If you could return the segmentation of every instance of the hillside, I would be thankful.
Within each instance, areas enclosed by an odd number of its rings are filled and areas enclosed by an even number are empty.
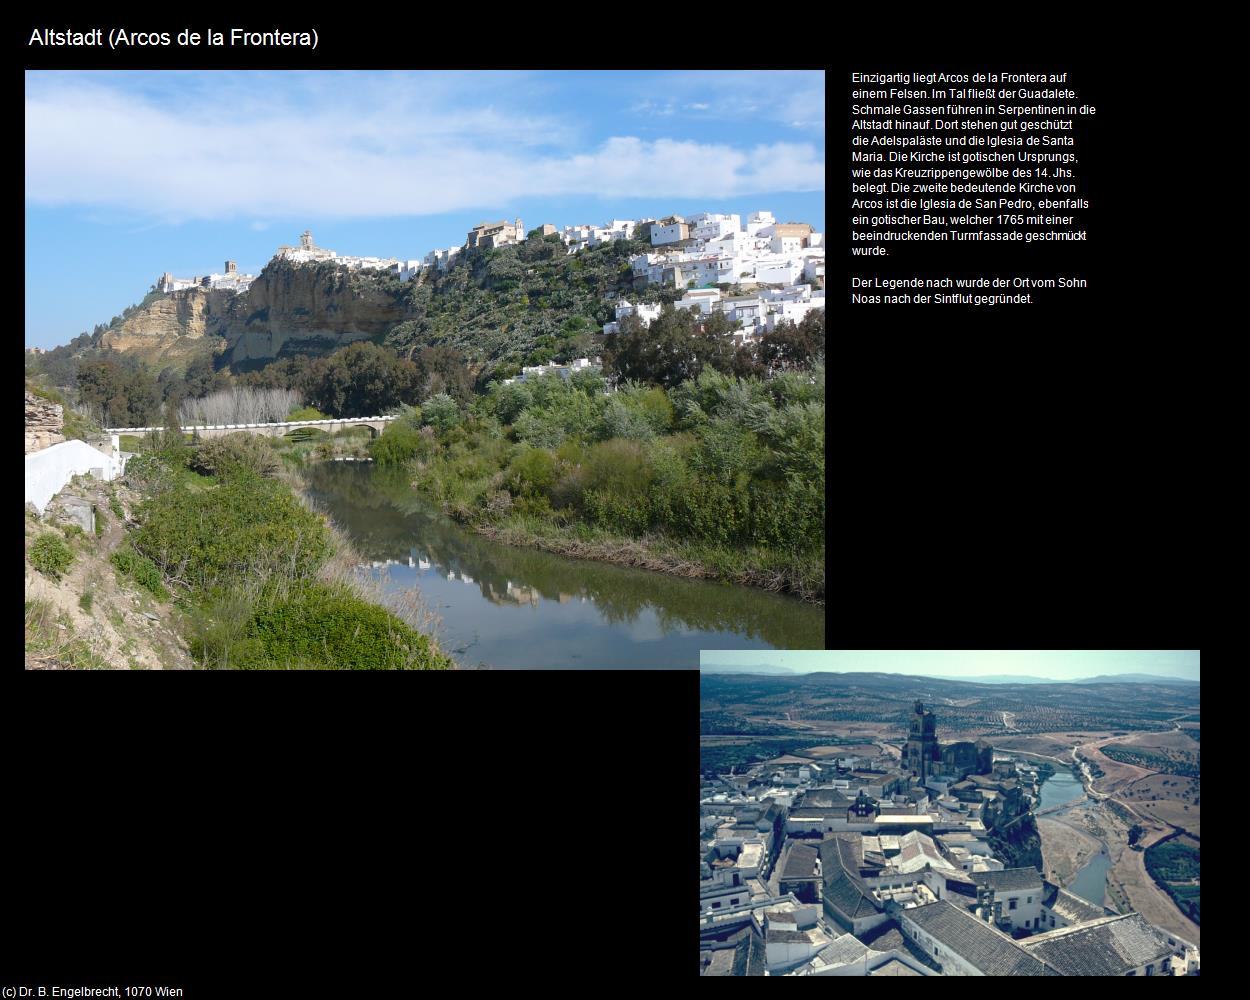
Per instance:
[[[915,700],[932,706],[946,730],[1008,735],[1116,728],[1128,730],[1172,730],[1171,719],[1199,708],[1199,686],[1122,683],[1082,685],[980,683],[881,673],[827,673],[788,676],[768,676],[705,672],[701,678],[701,695],[708,709],[777,716],[784,712],[791,721],[864,722],[894,724],[901,735]]]
[[[155,368],[182,364],[205,351],[216,356],[215,365],[240,371],[258,368],[275,359],[299,354],[324,355],[352,342],[366,339],[386,344],[408,357],[432,345],[449,345],[462,351],[482,376],[504,362],[513,368],[588,354],[603,324],[614,316],[609,296],[626,295],[633,301],[670,301],[679,296],[674,289],[652,289],[635,295],[628,258],[649,248],[638,241],[619,241],[568,255],[558,236],[534,237],[519,245],[462,253],[446,272],[425,272],[416,281],[403,281],[382,272],[345,269],[334,264],[298,265],[275,257],[244,293],[194,288],[166,294],[152,293],[107,328],[99,327],[88,343],[75,343],[75,354],[103,347],[131,355]]]

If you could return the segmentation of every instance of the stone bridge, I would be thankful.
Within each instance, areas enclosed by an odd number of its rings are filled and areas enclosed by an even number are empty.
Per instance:
[[[351,427],[362,426],[370,428],[371,436],[375,438],[381,434],[386,424],[398,418],[394,416],[371,416],[373,417],[331,419],[283,422],[187,426],[180,428],[184,432],[194,432],[202,439],[240,432],[245,432],[280,437],[293,430],[301,428],[316,428],[332,433]],[[119,439],[122,434],[143,435],[150,431],[164,429],[159,427],[140,427],[136,428],[108,428],[104,431],[112,436],[114,452],[120,451]]]

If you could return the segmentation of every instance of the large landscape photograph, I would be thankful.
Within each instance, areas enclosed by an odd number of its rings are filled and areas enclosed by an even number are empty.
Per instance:
[[[821,71],[27,72],[25,80],[25,642],[27,669],[695,668],[701,649],[804,649],[824,646],[824,72]]]

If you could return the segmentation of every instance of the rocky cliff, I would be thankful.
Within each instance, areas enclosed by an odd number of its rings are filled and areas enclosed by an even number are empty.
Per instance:
[[[159,297],[101,336],[99,346],[135,354],[154,366],[185,360],[202,351],[224,352],[227,363],[248,366],[300,351],[327,353],[354,341],[378,337],[410,317],[408,302],[409,285],[377,272],[349,271],[330,264],[307,266],[272,259],[244,294],[199,288],[182,290]]]
[[[1033,867],[1043,871],[1040,836],[1034,815],[1030,812],[1006,824],[1003,828],[989,831],[988,840],[995,857],[1002,861],[1006,868]]]
[[[277,260],[270,262],[245,294],[237,298],[219,331],[227,343],[228,360],[233,364],[264,361],[303,350],[326,353],[354,341],[379,337],[410,316],[407,294],[411,286],[378,272],[349,271],[329,263],[310,267]]]
[[[25,453],[29,454],[64,441],[63,431],[63,411],[62,406],[25,392]]]
[[[163,296],[136,311],[118,326],[103,333],[98,346],[134,354],[155,366],[172,361],[184,361],[201,352],[221,350],[223,344],[213,342],[219,337],[217,329],[233,305],[234,294],[226,291],[193,288]]]

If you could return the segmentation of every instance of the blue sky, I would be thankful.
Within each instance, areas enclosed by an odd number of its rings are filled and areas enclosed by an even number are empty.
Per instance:
[[[742,667],[784,668],[787,672],[875,672],[960,678],[993,675],[1037,676],[1059,680],[1072,680],[1107,674],[1142,673],[1200,681],[1200,651],[1106,650],[1017,650],[861,651],[839,650],[817,651],[731,651],[709,650],[702,653],[703,664]]]
[[[436,247],[461,245],[469,228],[482,220],[521,216],[527,228],[711,211],[745,214],[761,208],[824,231],[824,73],[820,71],[700,71],[685,72],[31,72],[26,74],[26,346],[55,347],[139,300],[163,270],[184,276],[220,271],[227,257],[256,274],[280,244],[292,244],[310,227],[318,244],[345,253],[415,258]]]

